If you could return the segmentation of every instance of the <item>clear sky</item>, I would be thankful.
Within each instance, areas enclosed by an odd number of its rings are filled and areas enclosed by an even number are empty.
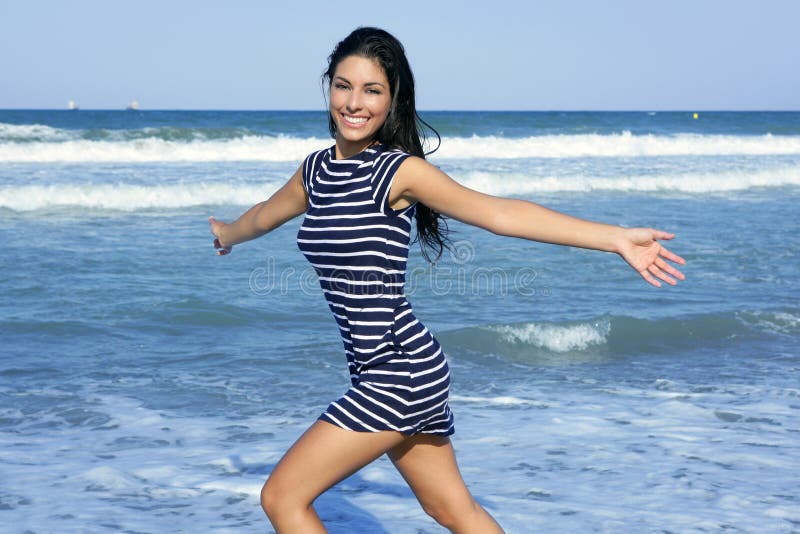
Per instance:
[[[135,98],[143,109],[323,109],[324,103],[318,79],[333,45],[358,25],[378,25],[393,33],[404,43],[417,79],[419,109],[492,110],[690,110],[741,109],[800,110],[800,0],[519,0],[423,0],[374,1],[340,0],[139,0],[131,3],[112,0],[0,0],[0,108],[64,108],[72,98],[84,109],[119,109]]]

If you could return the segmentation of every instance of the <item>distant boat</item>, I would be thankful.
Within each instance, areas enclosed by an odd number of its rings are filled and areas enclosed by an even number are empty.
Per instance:
[[[139,110],[139,103],[135,100],[133,100],[127,105],[126,110],[133,111]]]
[[[78,104],[73,100],[70,100],[68,103],[68,109],[71,110],[78,110],[80,109]]]

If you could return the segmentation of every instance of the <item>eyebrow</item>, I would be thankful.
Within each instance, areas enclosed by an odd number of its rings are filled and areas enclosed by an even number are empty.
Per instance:
[[[334,80],[340,80],[345,82],[350,85],[353,85],[349,80],[342,76],[338,75],[334,77]],[[383,84],[379,82],[368,82],[363,85],[367,86],[371,86],[376,85],[385,88],[384,84]]]

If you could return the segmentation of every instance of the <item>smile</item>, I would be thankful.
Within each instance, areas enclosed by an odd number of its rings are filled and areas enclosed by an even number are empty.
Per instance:
[[[361,124],[367,122],[368,118],[364,117],[357,117],[345,115],[343,114],[342,116],[345,122],[356,125]]]

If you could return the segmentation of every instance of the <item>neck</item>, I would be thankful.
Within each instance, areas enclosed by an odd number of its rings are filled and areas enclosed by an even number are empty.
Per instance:
[[[336,159],[347,159],[362,152],[370,146],[377,143],[378,141],[374,139],[357,142],[349,142],[337,136],[335,147],[335,155]]]

